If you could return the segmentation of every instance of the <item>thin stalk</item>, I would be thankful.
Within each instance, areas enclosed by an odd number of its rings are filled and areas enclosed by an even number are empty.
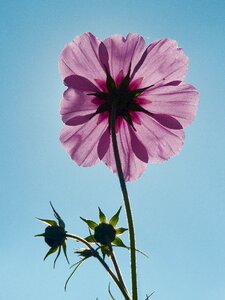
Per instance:
[[[122,293],[125,299],[127,300],[131,300],[125,288],[121,282],[118,279],[110,268],[107,264],[95,249],[84,239],[78,236],[71,234],[66,234],[66,237],[69,238],[73,239],[77,241],[79,241],[84,244],[93,252],[93,256],[96,257],[109,274],[112,278],[114,282],[118,287]]]
[[[110,115],[110,127],[112,139],[113,148],[115,159],[118,175],[125,206],[126,213],[127,217],[129,233],[130,243],[130,252],[131,270],[132,292],[132,300],[138,300],[137,283],[136,259],[135,244],[135,236],[133,220],[130,203],[127,190],[125,181],[122,169],[120,157],[118,147],[116,135],[115,125],[116,121],[116,102],[112,107]]]
[[[111,259],[116,272],[118,278],[121,283],[124,287],[127,292],[127,289],[122,276],[120,269],[115,256],[114,252],[112,250],[111,255]]]

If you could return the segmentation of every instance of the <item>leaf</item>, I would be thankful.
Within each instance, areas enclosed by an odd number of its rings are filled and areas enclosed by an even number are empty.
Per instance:
[[[87,242],[92,243],[96,243],[96,242],[93,235],[89,235],[91,236],[87,236],[85,239]]]
[[[149,258],[148,255],[141,251],[135,248],[135,251],[141,254],[147,258]],[[130,250],[132,248],[128,247],[126,247]]]
[[[65,228],[65,224],[63,220],[61,218],[59,214],[57,213],[52,204],[50,200],[50,204],[55,216],[58,221],[60,227]]]
[[[63,246],[62,244],[64,254],[69,265],[69,262],[66,251],[67,248],[65,240],[63,244]]]
[[[146,294],[146,299],[144,300],[149,300],[149,298],[155,293],[153,292],[149,295]]]
[[[135,249],[135,251],[141,254],[147,258],[149,258],[148,255],[141,251],[137,249]]]
[[[37,218],[35,218],[42,222],[51,226],[57,226],[59,225],[55,222],[57,221],[52,220]]]
[[[57,251],[58,247],[59,246],[52,248],[50,248],[50,249],[47,253],[44,258],[44,260],[50,255]]]
[[[66,281],[64,288],[66,292],[67,285],[69,281],[73,275],[80,265],[84,262],[85,258],[81,260],[72,266],[72,267],[77,266],[75,268]]]
[[[116,226],[119,220],[119,215],[122,207],[120,207],[116,214],[110,219],[109,224],[111,224],[114,228]]]
[[[122,234],[129,229],[121,227],[116,229],[116,234],[118,235]]]
[[[128,248],[119,237],[117,237],[113,240],[112,244],[117,245],[115,246],[121,247]]]
[[[60,246],[56,257],[54,261],[53,267],[55,268],[55,265],[58,258],[61,252],[61,246]]]
[[[115,299],[112,294],[110,288],[110,284],[109,282],[108,288],[108,292],[112,300],[116,300]]]
[[[108,255],[106,256],[110,256],[112,252],[110,248],[109,247],[109,246],[102,245],[101,247],[100,245],[101,253],[102,251],[103,260],[105,260],[105,256]]]
[[[96,226],[97,228],[98,224],[95,222],[91,220],[83,219],[85,218],[80,217],[89,227],[90,229],[94,230]]]
[[[36,237],[44,237],[45,235],[45,233],[41,233],[43,234],[38,234],[34,236]]]
[[[99,219],[101,223],[106,223],[106,217],[104,213],[102,212],[100,208],[99,209]]]

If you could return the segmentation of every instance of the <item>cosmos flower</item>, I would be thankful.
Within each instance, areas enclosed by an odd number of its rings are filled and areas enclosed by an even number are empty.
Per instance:
[[[164,39],[154,42],[147,47],[143,38],[137,34],[129,34],[125,37],[116,35],[110,37],[101,42],[90,32],[77,37],[64,48],[60,58],[59,69],[67,89],[64,93],[61,108],[62,119],[65,124],[61,134],[60,140],[73,160],[80,166],[93,166],[101,160],[116,173],[117,172],[112,143],[109,121],[112,105],[116,106],[116,134],[124,177],[126,181],[135,180],[142,174],[148,163],[161,162],[179,153],[184,141],[184,128],[192,122],[196,113],[198,98],[198,93],[192,85],[183,82],[184,77],[187,70],[188,58],[174,40]]]

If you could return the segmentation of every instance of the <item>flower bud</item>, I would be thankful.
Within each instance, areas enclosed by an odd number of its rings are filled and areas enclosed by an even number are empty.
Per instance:
[[[110,224],[104,223],[100,223],[99,225],[95,227],[94,232],[94,239],[99,243],[102,245],[107,245],[111,244],[114,240],[116,236],[116,231],[112,225]]]
[[[54,248],[63,245],[64,242],[66,238],[66,232],[63,227],[57,226],[47,226],[45,230],[44,237],[45,241],[49,246]]]

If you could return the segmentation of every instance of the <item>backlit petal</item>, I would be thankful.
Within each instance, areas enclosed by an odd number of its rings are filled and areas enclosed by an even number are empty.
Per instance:
[[[78,75],[86,78],[93,83],[95,83],[95,79],[105,79],[105,73],[103,69],[99,60],[99,48],[100,42],[95,36],[90,33],[85,33],[84,35],[78,36],[71,42],[65,47],[61,54],[59,65],[60,72],[63,80],[67,77],[71,75]]]
[[[165,160],[167,160],[173,156],[179,153],[182,147],[184,138],[184,130],[175,130],[169,129],[163,126],[155,120],[143,113],[140,113],[140,117],[142,124],[140,125],[137,124],[135,127],[137,131],[137,136],[142,142],[145,146],[148,152],[149,162],[159,162]]]
[[[99,140],[101,137],[107,126],[107,123],[104,124],[103,122],[97,126],[97,115],[84,124],[75,126],[65,126],[61,133],[60,139],[63,145],[71,157],[78,165],[85,166],[93,166],[99,161],[99,157],[97,149]]]
[[[76,90],[72,88],[68,88],[64,93],[64,95],[63,99],[61,103],[61,113],[63,122],[67,125],[78,125],[87,122],[94,113],[96,110],[98,106],[94,103],[92,102],[93,96],[89,96],[82,92]]]
[[[141,105],[145,108],[145,109],[153,113],[160,114],[166,114],[172,116],[178,120],[183,127],[187,126],[189,124],[193,121],[196,114],[198,101],[198,93],[196,89],[192,85],[184,83],[181,83],[177,86],[169,85],[160,87],[147,91],[142,96],[151,101]]]
[[[162,40],[152,43],[148,48],[146,52],[146,56],[139,68],[134,75],[134,79],[138,78],[143,77],[141,84],[142,88],[160,82],[164,82],[164,84],[171,81],[176,80],[182,80],[184,77],[187,69],[188,63],[188,59],[181,48],[178,48],[177,42],[173,40],[167,39],[162,39]]]
[[[103,41],[103,42],[106,47],[108,54],[108,62],[110,70],[111,76],[115,79],[122,69],[124,76],[129,72],[128,71],[131,64],[131,72],[135,66],[138,62],[142,54],[146,48],[145,42],[143,38],[137,34],[129,34],[125,37],[119,35],[115,35],[110,37]]]

